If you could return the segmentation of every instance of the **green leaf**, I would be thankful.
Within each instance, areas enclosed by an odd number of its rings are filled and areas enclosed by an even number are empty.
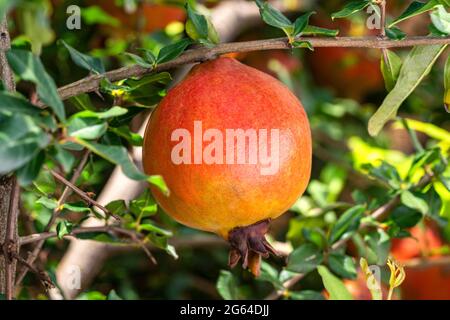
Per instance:
[[[427,213],[429,209],[427,203],[421,198],[417,196],[411,192],[407,190],[406,190],[402,192],[401,197],[401,202],[406,206],[412,209],[414,209],[422,213],[423,214],[427,214]]]
[[[120,216],[124,216],[127,212],[127,208],[126,204],[124,200],[114,200],[106,205],[105,207],[110,211],[112,215]]]
[[[157,58],[157,62],[158,64],[166,62],[172,60],[176,58],[183,53],[186,48],[191,44],[191,40],[187,38],[185,38],[177,42],[164,47],[160,50]]]
[[[308,26],[311,15],[315,14],[315,12],[313,11],[304,14],[297,18],[294,23],[294,31],[292,35],[295,37],[296,36],[300,36],[306,28]]]
[[[124,98],[127,101],[136,102],[142,105],[147,106],[151,106],[156,104],[165,96],[166,92],[166,88],[172,79],[168,72],[162,72],[164,73],[152,74],[148,75],[138,79],[127,79],[124,83],[128,88],[127,92]]]
[[[84,93],[73,97],[69,98],[69,100],[77,109],[82,110],[95,110],[95,108],[92,103],[88,94]]]
[[[75,163],[75,159],[74,155],[70,152],[64,149],[61,145],[57,144],[54,145],[55,149],[55,159],[62,165],[64,172],[68,173],[73,167],[74,163]]]
[[[188,1],[186,4],[186,8],[188,17],[188,21],[186,23],[186,31],[190,37],[194,40],[203,39],[207,39],[208,35],[208,23],[206,19],[203,15],[197,13],[191,6]]]
[[[431,13],[431,20],[435,28],[439,30],[441,32],[445,34],[450,35],[450,13],[448,13],[443,5],[438,5],[435,10]]]
[[[337,253],[331,253],[328,258],[328,262],[329,266],[333,272],[342,277],[351,279],[355,279],[357,275],[356,266],[352,258],[352,257],[345,255]]]
[[[172,236],[173,234],[171,231],[163,229],[151,223],[147,222],[147,223],[139,225],[139,230],[141,231],[143,230],[157,234],[168,237]]]
[[[69,124],[67,128],[69,136],[77,138],[92,140],[97,139],[106,133],[107,127],[107,123],[101,122],[103,123],[92,122],[87,119],[77,118],[72,118],[69,122]]]
[[[28,51],[15,49],[11,49],[7,54],[8,61],[14,72],[24,80],[30,81],[36,84],[39,98],[52,109],[61,121],[65,121],[65,113],[64,106],[58,94],[56,85],[54,81],[45,70],[39,58]]]
[[[289,255],[288,262],[286,269],[290,271],[301,273],[307,273],[315,269],[323,260],[323,254],[319,248],[313,244],[309,243],[306,243],[297,248]]]
[[[162,177],[157,175],[149,176],[146,175],[137,169],[135,165],[131,160],[125,147],[117,145],[106,145],[92,142],[88,142],[80,138],[76,138],[78,144],[82,145],[101,157],[109,161],[110,162],[120,166],[125,175],[131,179],[136,180],[146,180],[152,184],[156,185],[165,195],[169,194],[169,190]]]
[[[40,197],[36,202],[51,210],[53,210],[57,208],[58,206],[58,202],[56,199],[52,199],[45,197]]]
[[[372,2],[368,0],[364,0],[362,1],[352,1],[347,3],[341,10],[334,13],[333,12],[331,16],[333,20],[337,18],[344,18],[349,16],[366,8],[366,7]]]
[[[137,220],[155,215],[158,209],[156,202],[151,194],[147,188],[143,193],[142,193],[135,199],[130,202],[130,212],[135,216]]]
[[[385,231],[381,229],[377,229],[376,231],[369,232],[364,239],[373,253],[375,260],[374,262],[378,265],[384,265],[389,255],[390,250],[391,246],[391,241],[389,235]]]
[[[256,3],[259,9],[260,14],[264,22],[269,25],[284,30],[289,29],[293,29],[293,25],[291,21],[278,10],[273,7],[272,5],[265,1],[256,0]],[[291,32],[288,33],[291,34]]]
[[[21,168],[17,170],[16,174],[18,179],[21,186],[26,186],[30,184],[38,175],[41,168],[44,162],[45,158],[45,153],[44,151],[40,151],[35,157],[24,166]]]
[[[238,287],[237,281],[229,271],[221,270],[220,273],[216,286],[217,290],[223,299],[228,300],[235,300],[239,298]]]
[[[330,29],[314,26],[309,25],[303,30],[302,35],[307,36],[318,36],[335,37],[339,34],[339,30],[335,29]]]
[[[136,133],[132,132],[128,126],[125,125],[117,128],[111,127],[110,126],[109,131],[110,131],[127,140],[131,145],[136,146],[142,146],[143,140],[142,136]]]
[[[97,6],[90,6],[85,8],[81,8],[81,16],[86,24],[88,25],[92,25],[99,24],[108,25],[114,27],[119,27],[121,24],[120,20],[119,20],[105,12],[101,7]]]
[[[36,106],[32,104],[27,100],[17,93],[12,93],[5,91],[0,91],[0,112],[4,112],[7,111],[12,113],[16,112],[32,116],[38,116],[41,110]]]
[[[22,167],[36,156],[43,149],[49,144],[50,140],[49,136],[38,127],[31,117],[15,112],[11,115],[5,115],[0,112],[0,174],[4,174]]]
[[[145,60],[141,57],[137,55],[130,53],[126,52],[123,54],[131,58],[133,61],[134,62],[144,68],[148,68],[149,69],[153,68],[155,60],[153,60],[153,63],[149,62]]]
[[[105,111],[101,112],[97,112],[89,110],[86,110],[78,112],[71,116],[71,118],[92,118],[103,119],[107,119],[120,116],[125,114],[129,111],[125,108],[124,108],[117,106],[113,106],[113,107]]]
[[[293,48],[307,48],[312,51],[314,51],[314,49],[312,45],[309,41],[305,41],[297,40],[291,44]]]
[[[386,61],[383,56],[381,59],[381,69],[385,84],[386,89],[388,92],[393,89],[398,78],[401,68],[402,64],[402,60],[397,54],[390,50],[385,49],[386,53]]]
[[[430,0],[426,2],[413,1],[401,15],[389,24],[389,28],[390,28],[395,25],[402,21],[431,10],[437,5],[441,2],[438,0]]]
[[[420,83],[426,75],[430,72],[431,68],[437,59],[444,50],[447,45],[430,45],[426,46],[418,46],[413,48],[403,64],[396,84],[387,96],[377,111],[369,120],[368,129],[370,135],[375,136],[379,133],[387,121],[393,118],[397,113],[397,111],[401,105]]]
[[[257,280],[270,282],[274,287],[280,290],[283,289],[283,285],[279,278],[279,274],[277,270],[268,263],[262,260],[261,265],[261,273]]]
[[[402,205],[400,205],[395,208],[392,212],[390,217],[391,219],[398,227],[403,228],[409,228],[414,226],[423,218],[422,214],[418,211]]]
[[[101,74],[105,73],[105,69],[102,60],[99,58],[90,56],[82,53],[70,46],[63,40],[59,40],[68,50],[72,60],[76,65],[91,72],[93,72],[97,74]]]
[[[71,233],[73,226],[73,224],[68,221],[64,220],[58,223],[56,227],[57,236],[60,240],[61,239],[66,235]]]
[[[324,300],[324,299],[323,295],[319,292],[310,290],[304,290],[300,291],[289,291],[287,294],[287,298],[294,300]]]
[[[343,282],[329,271],[325,266],[318,266],[318,271],[322,279],[325,288],[328,292],[330,296],[329,299],[332,300],[353,300],[352,296],[345,286]]]
[[[393,40],[402,40],[406,37],[406,33],[403,32],[400,28],[396,27],[391,27],[393,28],[386,28],[386,34],[388,37],[389,38]]]
[[[365,209],[365,207],[361,205],[357,205],[345,211],[339,218],[332,228],[330,233],[330,237],[329,241],[331,244],[342,238],[347,238],[351,236],[359,227],[360,221],[363,216]]]
[[[78,202],[66,203],[63,204],[63,208],[69,211],[76,212],[80,212],[78,213],[85,212],[91,212],[92,210],[88,207],[87,207],[85,203],[81,201]]]

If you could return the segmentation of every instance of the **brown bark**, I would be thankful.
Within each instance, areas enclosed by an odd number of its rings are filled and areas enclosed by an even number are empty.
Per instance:
[[[1,246],[0,255],[0,293],[4,293],[7,299],[12,299],[14,295],[14,282],[17,260],[12,258],[12,254],[18,254],[18,248],[17,244],[18,240],[17,223],[19,207],[18,207],[20,191],[17,180],[14,176],[2,176],[0,179],[0,242]],[[3,17],[0,27],[0,76],[4,86],[9,91],[15,91],[14,77],[7,60],[6,53],[10,48],[10,39],[7,27],[7,20]]]

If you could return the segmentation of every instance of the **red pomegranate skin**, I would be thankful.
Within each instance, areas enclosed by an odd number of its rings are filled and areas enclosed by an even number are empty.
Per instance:
[[[289,89],[273,77],[243,64],[231,58],[220,58],[197,65],[184,80],[168,92],[151,116],[144,135],[143,156],[144,169],[146,173],[162,175],[170,191],[169,197],[163,194],[155,187],[151,187],[152,192],[163,209],[178,222],[197,229],[213,232],[227,238],[229,231],[236,227],[244,227],[266,219],[274,219],[288,210],[304,191],[310,178],[312,154],[311,145],[311,134],[307,116],[300,102]],[[275,174],[265,175],[261,174],[263,168],[268,167],[259,160],[254,164],[204,164],[174,164],[171,157],[172,148],[180,142],[171,140],[174,130],[182,128],[188,130],[194,142],[194,121],[201,121],[203,132],[209,129],[217,129],[225,135],[226,129],[268,129],[267,150],[275,149],[270,133],[272,129],[279,130],[279,146],[278,169]],[[210,142],[203,141],[202,145],[203,151]],[[194,148],[192,148],[191,159],[194,159]]]

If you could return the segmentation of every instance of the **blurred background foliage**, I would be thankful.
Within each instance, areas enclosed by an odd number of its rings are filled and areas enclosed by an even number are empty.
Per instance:
[[[448,164],[450,141],[450,119],[442,104],[445,55],[436,63],[429,75],[402,106],[398,119],[390,123],[381,134],[374,138],[367,133],[367,121],[387,95],[380,69],[380,51],[375,49],[317,48],[312,52],[305,50],[252,52],[232,55],[242,62],[268,73],[281,80],[300,98],[308,114],[313,132],[313,174],[307,191],[288,212],[273,224],[270,238],[290,250],[310,244],[325,249],[331,231],[343,213],[359,204],[371,211],[387,203],[396,192],[406,190],[390,216],[376,227],[350,234],[351,240],[334,254],[326,257],[330,269],[342,279],[355,298],[366,299],[370,297],[359,267],[359,257],[365,257],[369,263],[382,265],[382,278],[387,284],[389,277],[385,263],[388,254],[407,265],[411,259],[422,258],[417,265],[406,267],[406,281],[395,293],[395,298],[450,298],[450,264],[427,267],[420,262],[450,256],[450,190],[450,171]],[[39,55],[48,72],[59,87],[87,76],[87,71],[73,64],[68,51],[59,39],[79,51],[100,59],[107,70],[134,64],[133,57],[124,53],[142,54],[141,47],[157,55],[160,49],[185,37],[184,24],[186,17],[183,1],[87,0],[83,1],[45,0],[32,0],[21,3],[13,12],[9,23],[14,46],[30,45],[33,52]],[[264,298],[298,270],[309,269],[303,264],[286,269],[284,257],[272,258],[264,263],[262,276],[255,280],[246,270],[227,270],[227,245],[213,242],[191,248],[182,246],[177,251],[178,259],[162,250],[154,251],[158,265],[153,265],[141,251],[131,250],[119,254],[107,261],[100,274],[79,299],[173,299]],[[48,172],[42,169],[36,180],[22,195],[21,235],[43,231],[52,211],[52,206],[40,200],[43,194],[61,194],[61,187]],[[364,12],[333,23],[329,15],[342,6],[342,1],[317,1],[313,9],[319,13],[312,18],[314,25],[341,30],[340,35],[361,36],[374,34],[365,27],[366,16]],[[115,165],[93,155],[76,183],[82,190],[99,194]],[[150,201],[147,192],[141,199],[147,199],[144,204],[136,202],[136,211],[147,212],[157,224],[176,236],[193,237],[202,233],[176,224]],[[283,297],[292,299],[319,298],[326,296],[320,275],[313,269]],[[166,93],[168,80],[152,88],[153,98],[145,97],[148,106],[137,105],[132,101],[124,104],[138,115],[124,119],[132,132],[136,132],[143,118],[141,111],[147,111]],[[68,241],[49,239],[39,256],[37,264],[52,273],[67,248]],[[64,164],[63,172],[69,172],[80,155],[75,151],[67,154],[54,149],[54,155],[46,158],[47,166],[55,168]],[[235,41],[261,39],[283,36],[281,31],[262,24],[241,34]],[[429,15],[422,15],[403,24],[401,28],[409,34],[424,35],[428,34]],[[29,273],[18,298],[46,298],[33,275]],[[66,29],[67,7],[74,4],[81,7],[82,30]],[[104,109],[116,104],[114,95],[90,94],[89,109]],[[84,218],[83,204],[77,212],[77,199],[73,196],[63,214],[65,221],[78,222]],[[402,12],[408,1],[388,0],[388,13],[392,18]],[[412,188],[429,172],[439,172],[440,177],[424,188]],[[70,115],[82,110],[75,98],[66,103],[66,113]],[[216,7],[218,0],[196,3],[197,10],[205,12]],[[21,82],[17,89],[26,95],[33,94],[29,82]],[[133,138],[139,141],[139,137],[128,137],[126,144],[131,147]],[[394,51],[403,58],[409,50]]]

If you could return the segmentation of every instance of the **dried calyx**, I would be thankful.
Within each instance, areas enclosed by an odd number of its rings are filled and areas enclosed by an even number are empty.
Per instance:
[[[264,220],[245,227],[237,227],[231,230],[228,235],[228,240],[231,246],[229,257],[229,266],[232,268],[236,266],[242,258],[242,267],[245,269],[249,268],[249,269],[255,276],[259,276],[260,272],[261,257],[268,258],[271,253],[277,256],[277,253],[273,247],[269,244],[265,238],[265,236],[269,229],[270,224],[270,220]]]

